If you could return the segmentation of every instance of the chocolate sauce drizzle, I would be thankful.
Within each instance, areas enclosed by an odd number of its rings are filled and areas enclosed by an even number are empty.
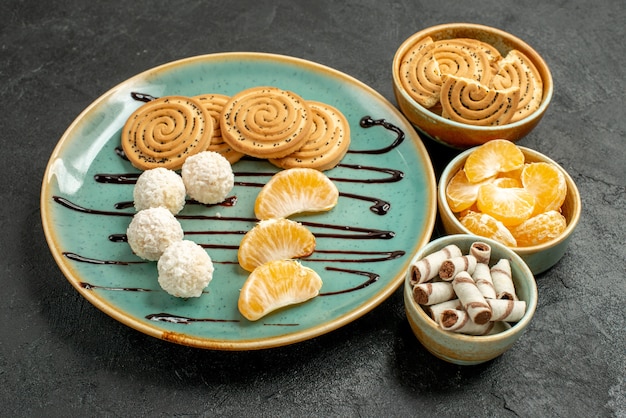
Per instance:
[[[146,319],[153,321],[187,325],[198,322],[240,322],[239,320],[233,319],[198,318],[194,318],[186,316],[181,316],[168,313],[158,313],[156,314],[150,314],[146,316]],[[330,296],[352,292],[365,288],[376,282],[380,277],[378,274],[370,272],[330,267],[326,267],[326,270],[342,272],[359,275],[367,277],[367,280],[353,287],[333,292],[320,292],[318,297]],[[297,326],[297,323],[264,323],[265,326]],[[113,290],[122,290],[120,289],[114,288]],[[142,289],[139,291],[146,291],[146,289]]]
[[[403,131],[398,127],[390,123],[383,119],[374,119],[370,116],[365,116],[360,119],[360,126],[363,128],[369,128],[375,126],[381,126],[388,130],[395,132],[397,136],[393,143],[386,147],[378,149],[368,150],[348,150],[348,153],[353,154],[381,154],[389,152],[393,149],[399,146],[405,139],[405,135]]]
[[[175,315],[167,313],[158,313],[156,314],[152,314],[146,315],[146,319],[153,321],[160,322],[166,322],[170,323],[188,325],[192,323],[199,322],[231,323],[235,323],[240,322],[240,320],[234,319],[226,319],[204,318],[194,318]]]
[[[303,259],[307,262],[346,263],[364,262],[369,263],[389,261],[404,256],[406,252],[401,250],[380,251],[334,250],[315,250],[312,255]],[[310,228],[317,239],[379,239],[388,240],[394,238],[395,232],[391,231],[345,225],[334,225],[303,220],[299,222]],[[334,182],[343,183],[383,184],[401,181],[404,177],[404,173],[397,169],[341,163],[337,166],[345,169],[376,172],[386,174],[385,178],[367,178],[330,177]],[[64,197],[54,195],[53,199],[57,204],[77,212],[100,216],[112,216],[133,217],[135,211],[124,211],[133,207],[133,201],[121,201],[114,204],[115,210],[103,210],[85,207],[75,203]],[[380,126],[396,134],[394,141],[388,146],[369,150],[347,150],[351,154],[381,154],[389,152],[400,145],[405,139],[404,131],[383,119],[375,119],[365,115],[360,121],[360,127],[365,128]],[[379,280],[380,276],[376,273],[330,266],[326,266],[325,270],[364,276],[366,280],[355,286],[336,291],[319,293],[325,297],[348,293],[364,289]],[[186,325],[199,322],[241,322],[237,319],[195,318],[164,313],[146,314],[146,320]],[[128,266],[149,263],[144,260],[125,261],[121,260],[102,260],[67,251],[62,254],[72,261],[91,264]],[[93,175],[96,183],[128,185],[135,184],[140,173],[101,173]],[[391,207],[390,203],[376,197],[340,192],[342,197],[371,202],[370,211],[378,215],[386,215]],[[237,222],[254,223],[258,222],[256,218],[177,214],[178,219],[233,223]],[[154,290],[145,288],[100,286],[81,281],[80,286],[88,290],[147,292]],[[247,229],[235,230],[185,230],[185,235],[245,235]],[[223,202],[212,205],[205,205],[193,200],[187,200],[185,205],[194,205],[231,207],[237,205],[237,196],[230,196]],[[234,171],[236,178],[249,177],[257,177],[270,178],[275,172],[256,172]],[[237,251],[238,245],[199,243],[203,248]],[[151,95],[132,91],[131,96],[136,101],[148,102],[157,98]],[[108,240],[115,243],[126,243],[127,238],[125,233],[110,234]],[[266,183],[237,180],[235,184],[242,187],[261,187]],[[116,147],[114,151],[119,158],[127,159],[121,147]],[[280,323],[264,323],[269,326],[296,326],[300,324]],[[214,263],[237,264],[236,260],[213,261]]]

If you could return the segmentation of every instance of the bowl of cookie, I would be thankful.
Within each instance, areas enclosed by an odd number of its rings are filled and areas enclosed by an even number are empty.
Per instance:
[[[494,139],[519,140],[537,126],[549,106],[553,92],[552,76],[546,61],[527,43],[515,36],[502,30],[484,25],[467,23],[449,23],[426,28],[412,35],[403,42],[395,53],[392,66],[393,88],[398,107],[408,120],[424,135],[438,142],[457,149],[466,149]]]
[[[445,167],[440,177],[438,187],[438,211],[445,234],[469,234],[490,238],[506,246],[521,257],[535,275],[545,272],[556,264],[565,254],[581,216],[582,206],[580,195],[574,180],[561,165],[544,154],[504,139],[497,139],[462,152]]]
[[[422,248],[411,261],[404,282],[404,300],[406,316],[414,334],[421,344],[433,355],[450,363],[461,365],[474,365],[489,361],[505,353],[524,333],[536,310],[538,297],[534,276],[523,260],[509,248],[495,241],[485,238],[460,234],[437,238]]]

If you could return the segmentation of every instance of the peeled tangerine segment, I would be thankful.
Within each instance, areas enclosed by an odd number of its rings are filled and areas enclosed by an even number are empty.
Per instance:
[[[516,240],[509,230],[499,221],[487,214],[475,212],[470,210],[460,218],[460,222],[471,232],[477,235],[492,239],[510,247],[518,246]]]
[[[567,192],[567,187],[564,174],[553,164],[542,162],[525,164],[521,174],[521,180],[523,185],[536,199],[535,207],[533,215],[537,215],[552,210],[559,210],[565,200]]]
[[[298,222],[283,218],[261,220],[256,226],[246,233],[240,243],[238,253],[238,260],[241,267],[248,271],[252,271],[257,267],[269,261],[275,260],[299,258],[310,255],[314,251],[316,243],[314,235],[304,226]]]
[[[562,234],[566,227],[566,218],[556,210],[552,210],[547,212],[537,215],[512,228],[511,231],[517,242],[518,246],[531,246],[541,244],[556,238]]]
[[[254,209],[256,217],[260,220],[274,218],[286,218],[297,213],[329,211],[337,204],[339,193],[335,184],[323,173],[315,169],[307,168],[291,168],[276,173],[261,190],[257,196]]]
[[[478,195],[478,191],[480,187],[490,181],[490,179],[477,183],[472,183],[468,180],[464,170],[460,169],[451,179],[446,188],[446,194],[447,202],[453,212],[460,212],[470,208],[476,201]]]
[[[495,139],[487,142],[480,146],[470,153],[465,163],[464,168],[468,180],[473,183],[479,182],[495,176],[500,173],[507,172],[521,168],[524,164],[525,157],[520,149],[511,141],[500,139]]]
[[[499,187],[493,184],[487,184],[480,187],[477,198],[477,206],[480,211],[493,217],[501,222],[506,226],[512,226],[517,225],[530,218],[534,210],[535,200],[534,196],[529,192],[523,188],[505,188]]]
[[[317,296],[322,286],[322,281],[319,275],[312,269],[304,266],[296,260],[276,260],[265,263],[257,268],[249,275],[240,292],[238,303],[238,308],[241,314],[250,321],[255,321],[275,310],[307,301]]]

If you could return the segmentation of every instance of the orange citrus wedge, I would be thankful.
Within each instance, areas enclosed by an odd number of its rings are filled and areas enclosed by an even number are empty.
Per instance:
[[[567,192],[567,187],[564,174],[554,165],[544,162],[537,162],[526,164],[521,174],[521,181],[525,188],[535,197],[536,201],[535,207],[533,215],[536,215],[553,210],[559,210],[565,200]]]
[[[510,226],[517,225],[528,219],[533,213],[535,202],[534,196],[523,188],[502,188],[492,184],[487,184],[480,187],[477,198],[477,206],[480,211],[493,217],[501,222],[506,226]]]
[[[240,292],[238,303],[238,308],[241,314],[250,321],[255,321],[271,312],[284,307],[304,302],[317,296],[322,286],[322,281],[319,275],[313,270],[301,265],[297,260],[274,260],[266,263],[258,267],[249,275]]]
[[[261,190],[256,199],[254,208],[256,217],[260,220],[274,218],[286,218],[297,213],[329,211],[337,204],[339,192],[334,183],[323,173],[315,169],[307,168],[291,168],[276,173]]]
[[[494,185],[501,188],[522,188],[523,186],[521,182],[518,178],[508,177],[500,177],[493,180],[493,185]]]
[[[556,238],[562,234],[566,227],[566,218],[556,210],[552,210],[547,212],[534,216],[511,229],[511,233],[515,238],[519,247],[537,245],[551,240]]]
[[[473,183],[479,182],[495,176],[501,173],[516,170],[523,166],[525,157],[520,149],[511,141],[500,139],[489,141],[477,148],[468,155],[464,167],[468,180]]]
[[[241,267],[248,271],[252,271],[257,267],[269,261],[304,257],[309,255],[314,251],[316,243],[315,237],[306,227],[299,223],[285,218],[276,218],[261,221],[253,228],[245,234],[239,245],[238,260]]]
[[[465,171],[461,169],[454,175],[446,187],[446,196],[448,204],[453,212],[460,212],[471,207],[476,201],[479,187],[492,180],[490,179],[476,183],[472,183],[468,181]]]
[[[493,239],[507,246],[516,247],[517,243],[510,231],[505,227],[503,223],[489,215],[472,211],[468,211],[460,220],[461,224],[465,226],[469,231],[477,235]]]

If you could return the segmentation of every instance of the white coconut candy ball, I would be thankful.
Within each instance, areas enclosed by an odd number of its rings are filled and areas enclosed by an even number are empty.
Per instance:
[[[204,151],[187,158],[182,166],[181,175],[189,197],[203,204],[213,204],[223,202],[232,189],[234,185],[234,176],[231,165],[227,159],[217,152],[208,151]]]
[[[158,281],[161,287],[168,293],[176,297],[187,298],[201,296],[204,288],[209,284],[212,279],[214,268],[211,258],[201,246],[192,241],[186,240],[173,243],[165,249],[157,264],[158,274]]]
[[[174,215],[180,212],[184,208],[186,193],[185,186],[181,176],[174,171],[161,167],[156,168],[144,171],[137,179],[133,192],[134,205],[136,210],[139,211],[144,209],[162,206],[166,208]]]
[[[182,240],[184,235],[183,229],[178,221],[170,211],[163,207],[143,209],[135,214],[127,229],[127,241],[134,253],[138,256],[144,259],[155,261],[159,259],[163,252],[170,244]]]

